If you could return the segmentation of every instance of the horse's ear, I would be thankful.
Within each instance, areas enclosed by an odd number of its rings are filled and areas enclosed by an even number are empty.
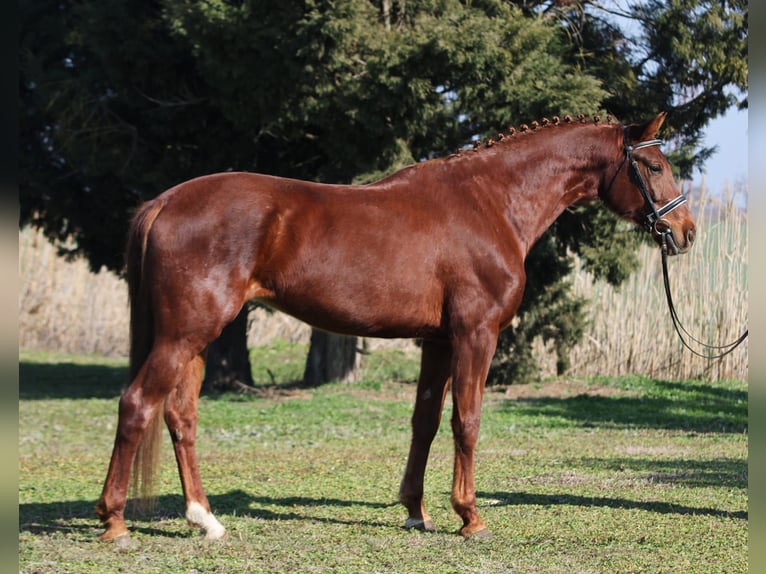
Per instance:
[[[643,125],[641,130],[642,134],[638,141],[644,141],[654,139],[656,138],[663,123],[668,113],[664,112],[660,112],[655,118]]]

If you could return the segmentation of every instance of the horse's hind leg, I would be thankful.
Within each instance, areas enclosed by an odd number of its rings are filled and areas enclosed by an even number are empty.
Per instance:
[[[423,341],[421,366],[414,412],[412,418],[412,440],[406,467],[399,491],[399,500],[408,509],[408,517],[404,527],[432,531],[434,526],[424,507],[423,498],[425,469],[431,445],[439,427],[447,385],[450,376],[451,362],[451,348],[446,342]]]
[[[225,529],[212,513],[202,486],[195,450],[198,413],[198,398],[201,386],[204,367],[204,356],[198,355],[190,361],[178,386],[169,395],[165,404],[165,421],[171,435],[186,505],[186,517],[190,524],[203,530],[207,539],[220,539],[225,533]]]
[[[163,402],[174,387],[178,384],[186,364],[192,354],[180,345],[158,341],[129,387],[120,399],[118,423],[115,441],[109,467],[101,495],[96,508],[96,512],[106,529],[101,536],[101,540],[111,540],[128,534],[124,516],[131,471],[139,444],[146,430],[158,414]]]

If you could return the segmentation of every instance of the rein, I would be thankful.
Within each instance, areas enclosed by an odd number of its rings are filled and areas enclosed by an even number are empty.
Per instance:
[[[719,359],[734,351],[748,336],[748,328],[735,341],[722,345],[711,345],[703,342],[693,336],[685,329],[680,320],[672,299],[667,263],[669,244],[677,251],[670,226],[663,222],[662,217],[687,201],[686,195],[682,194],[658,209],[650,195],[632,152],[638,149],[662,144],[662,140],[656,139],[644,141],[631,146],[627,144],[627,131],[624,135],[626,158],[629,161],[645,204],[650,208],[644,226],[647,230],[656,232],[661,238],[662,267],[665,292],[670,315],[675,330],[684,346],[695,355],[707,359]],[[710,351],[710,354],[700,352],[691,347],[689,341],[693,342]]]
[[[680,321],[672,299],[667,265],[668,249],[666,238],[670,231],[668,230],[662,233],[662,246],[661,246],[664,287],[669,310],[674,328],[684,346],[695,355],[707,359],[718,359],[727,355],[736,349],[748,336],[748,328],[734,341],[723,345],[711,345],[703,342],[692,336],[683,326]],[[684,335],[691,341],[710,351],[716,351],[709,354],[700,352],[692,348]]]

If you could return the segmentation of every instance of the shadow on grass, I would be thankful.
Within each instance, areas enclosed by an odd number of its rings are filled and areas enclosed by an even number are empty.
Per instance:
[[[550,507],[559,506],[594,507],[630,510],[636,509],[661,514],[668,514],[702,516],[710,516],[748,520],[748,511],[728,511],[714,508],[694,507],[666,502],[634,501],[622,498],[604,497],[593,497],[581,495],[559,494],[538,494],[519,492],[478,492],[477,499],[491,499],[494,506],[545,506]]]
[[[600,458],[582,459],[579,464],[602,470],[610,470],[618,472],[627,471],[638,474],[639,479],[651,484],[677,484],[687,488],[720,487],[746,489],[748,485],[748,460],[728,458],[705,460],[636,458],[632,457]]]
[[[228,493],[208,496],[212,511],[218,516],[232,516],[255,518],[270,521],[280,521],[293,520],[345,525],[364,525],[378,527],[391,527],[391,523],[366,519],[346,519],[321,515],[311,509],[324,508],[346,508],[361,507],[381,509],[397,506],[398,502],[385,503],[324,498],[300,497],[275,498],[254,496],[242,490],[235,490]],[[47,534],[57,532],[90,531],[101,528],[94,511],[97,501],[75,501],[19,504],[19,531],[35,534]],[[151,515],[139,516],[131,511],[134,502],[129,500],[126,515],[130,530],[150,535],[160,535],[170,537],[189,537],[197,535],[196,531],[176,532],[145,526],[146,522],[153,520],[184,519],[185,506],[182,495],[164,495],[157,498],[156,509]],[[277,507],[285,509],[278,511],[264,507]],[[82,519],[89,520],[88,524],[79,523]]]
[[[747,391],[721,387],[716,384],[696,381],[677,382],[643,379],[634,385],[621,389],[629,393],[600,396],[585,394],[569,397],[545,396],[504,401],[503,409],[510,413],[546,419],[545,425],[557,418],[582,427],[623,428],[655,428],[686,431],[742,434],[747,432],[748,400]]]
[[[99,364],[55,363],[23,362],[19,362],[19,400],[61,399],[117,398],[128,384],[128,366],[114,366]]]
[[[127,366],[113,366],[97,364],[19,362],[19,400],[75,399],[118,399],[129,383]],[[290,380],[277,383],[260,383],[253,387],[243,388],[241,392],[226,391],[222,392],[204,392],[206,396],[217,398],[224,396],[245,400],[255,397],[276,397],[307,389],[315,388],[301,380]]]

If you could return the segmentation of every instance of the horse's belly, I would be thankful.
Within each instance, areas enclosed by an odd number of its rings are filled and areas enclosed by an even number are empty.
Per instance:
[[[407,295],[392,293],[387,296],[375,289],[362,293],[349,293],[339,286],[335,290],[332,285],[314,292],[271,294],[256,298],[263,303],[320,329],[347,335],[392,338],[414,338],[432,336],[441,330],[443,304],[441,298]]]

